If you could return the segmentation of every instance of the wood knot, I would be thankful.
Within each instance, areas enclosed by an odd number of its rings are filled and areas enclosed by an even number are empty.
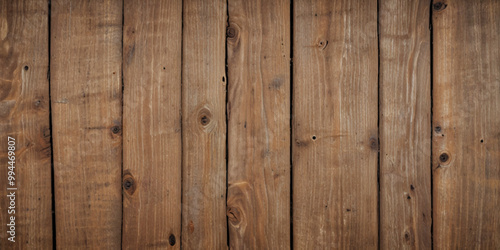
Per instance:
[[[442,2],[437,2],[433,4],[433,9],[436,11],[440,11],[444,10],[447,6],[448,5]]]
[[[114,126],[112,127],[111,128],[111,132],[114,134],[119,134],[121,130],[120,126]]]
[[[439,157],[440,162],[442,163],[446,163],[448,162],[450,157],[449,156],[447,153],[442,153]]]
[[[238,209],[234,207],[228,207],[227,212],[228,219],[234,224],[238,224],[240,222],[241,218],[240,212],[239,209]]]
[[[213,120],[213,116],[209,108],[205,107],[203,107],[198,113],[197,118],[198,122],[205,131],[209,131],[213,129],[215,126],[214,122],[211,120]]]
[[[371,137],[369,141],[370,147],[370,148],[374,150],[378,150],[378,142],[376,138],[372,137]]]
[[[176,244],[176,238],[172,233],[169,237],[169,243],[172,247],[173,246]]]
[[[226,32],[226,36],[231,39],[235,38],[237,34],[237,32],[235,28],[231,27],[227,27]]]
[[[133,195],[136,190],[136,183],[134,178],[132,174],[128,172],[125,172],[123,176],[123,184],[122,184],[125,191],[128,195]]]

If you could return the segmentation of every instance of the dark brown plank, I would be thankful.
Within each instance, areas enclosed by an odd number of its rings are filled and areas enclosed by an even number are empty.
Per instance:
[[[254,1],[230,0],[228,5],[229,25],[227,44],[228,48],[228,149],[229,155],[228,178],[228,207],[230,247],[236,249],[290,249],[290,92],[290,0],[270,1]]]
[[[500,79],[500,1],[493,0],[477,1],[458,0],[454,1],[434,2],[432,15],[433,29],[433,142],[432,147],[433,181],[433,233],[435,249],[500,249]]]
[[[53,0],[51,22],[51,92],[53,135],[57,247],[61,249],[84,248],[95,249],[99,248],[114,249],[121,247],[122,200],[121,183],[121,167],[122,145],[121,131],[122,111],[122,85],[121,81],[122,49],[122,0],[88,1],[75,1]]]
[[[123,248],[128,249],[151,248],[180,248],[181,214],[181,159],[182,155],[181,132],[181,62],[182,28],[182,0],[164,1],[159,0],[149,1],[126,0],[124,8],[124,51],[123,55],[124,75],[124,94],[123,135],[124,139],[123,170],[124,199],[123,204]]]
[[[1,0],[0,5],[0,165],[0,222],[1,226],[0,249],[20,249],[31,248],[52,249],[51,178],[51,161],[49,111],[49,86],[47,76],[49,58],[48,53],[48,6],[47,1],[40,0],[28,1],[11,1]],[[8,176],[9,160],[14,161],[13,173],[15,178],[13,186],[9,185]],[[11,216],[15,216],[15,238],[10,238],[16,242],[9,241],[8,237],[12,237],[6,224],[11,224]],[[15,139],[14,155],[10,155],[11,159],[8,159],[8,136]],[[10,204],[11,200],[6,196],[15,193],[15,204]],[[17,188],[17,190],[7,190],[7,188]]]
[[[183,144],[182,239],[182,245],[184,249],[227,249],[226,188],[226,128],[225,105],[226,94],[225,67],[225,38],[227,13],[225,0],[185,0],[183,4],[183,49],[182,82],[182,124]]]
[[[378,59],[377,42],[377,2],[373,1],[294,0],[293,83],[293,247],[299,249],[336,248],[375,249],[378,245],[378,221],[377,154],[378,150],[377,111],[377,63]]]
[[[429,1],[419,0],[404,1],[392,0],[383,0],[379,2],[380,60],[380,73],[379,77],[380,103],[379,117],[380,135],[380,245],[381,249],[432,249],[431,231],[432,220],[431,208],[430,133],[431,129],[430,56]]]

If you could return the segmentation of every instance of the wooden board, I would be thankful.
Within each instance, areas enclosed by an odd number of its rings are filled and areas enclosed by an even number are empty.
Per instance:
[[[182,77],[182,135],[183,139],[182,204],[182,248],[187,249],[227,249],[226,187],[226,123],[225,108],[226,92],[225,59],[225,39],[227,14],[226,0],[186,0],[183,4],[183,54]]]
[[[455,1],[434,2],[432,15],[433,29],[433,131],[432,157],[433,171],[433,233],[435,249],[500,249],[500,79],[500,1],[475,1],[457,0]]]
[[[182,1],[144,1],[126,0],[124,7],[124,23],[123,56],[124,78],[123,151],[123,185],[124,189],[123,212],[123,247],[129,249],[138,249],[142,247],[153,248],[180,247],[181,215],[181,168],[182,148],[181,139],[181,56],[182,34]]]
[[[290,249],[290,92],[290,0],[272,1],[257,1],[229,0],[228,5],[229,25],[227,42],[228,52],[228,150],[229,154],[228,177],[228,210],[230,249]]]
[[[374,249],[378,247],[378,217],[377,156],[378,152],[377,107],[377,63],[378,59],[377,42],[377,2],[373,1],[296,0],[294,2],[293,59],[293,247],[299,249],[335,248]]]
[[[56,228],[57,247],[61,249],[76,248],[120,248],[121,242],[122,205],[121,180],[121,167],[122,145],[121,133],[122,113],[122,85],[121,80],[122,50],[122,1],[116,0],[94,1],[73,1],[53,0],[51,22],[51,92],[55,180]]]
[[[42,0],[30,1],[13,1],[1,0],[0,5],[0,159],[0,223],[2,227],[0,239],[0,249],[14,249],[35,248],[52,249],[51,157],[49,115],[49,86],[47,76],[49,58],[48,53],[48,3]],[[14,160],[15,186],[10,186],[8,180],[8,137],[13,137],[15,141]],[[7,232],[11,216],[15,216],[15,243],[8,240],[10,236]],[[11,199],[6,196],[12,192],[15,193],[15,209],[9,204]],[[7,190],[7,188],[17,188],[17,190]]]
[[[431,228],[432,223],[431,204],[431,166],[430,159],[431,125],[430,58],[429,1],[417,0],[406,1],[390,0],[379,1],[380,60],[379,89],[380,105],[379,109],[380,143],[380,249],[432,249]]]

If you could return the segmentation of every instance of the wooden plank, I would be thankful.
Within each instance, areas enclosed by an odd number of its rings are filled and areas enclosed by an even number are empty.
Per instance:
[[[121,76],[122,54],[122,1],[116,0],[92,1],[73,1],[53,0],[52,5],[51,34],[51,94],[53,126],[54,167],[56,216],[56,233],[57,247],[62,249],[75,248],[120,248],[121,242],[122,203],[121,182],[121,166],[122,144],[121,134],[122,108],[122,89]]]
[[[226,187],[226,127],[225,104],[226,95],[225,60],[226,4],[226,0],[186,0],[183,4],[183,54],[182,77],[182,119],[183,153],[182,232],[182,245],[184,249],[227,249]]]
[[[432,15],[433,29],[433,131],[432,157],[433,169],[433,189],[434,249],[500,249],[500,87],[500,1],[475,1],[457,0],[455,1],[434,2]]]
[[[290,0],[270,1],[256,1],[230,0],[228,5],[229,25],[227,42],[228,52],[228,156],[229,160],[228,171],[228,208],[230,249],[290,249],[290,93]]]
[[[378,218],[377,207],[378,203],[377,172],[378,138],[377,121],[377,63],[378,59],[377,42],[377,1],[294,0],[293,82],[293,244],[296,249],[336,248],[349,248],[376,249],[378,244]]]
[[[182,28],[182,0],[164,1],[159,0],[149,1],[126,0],[124,8],[124,52],[123,56],[124,74],[124,93],[123,136],[124,140],[123,169],[124,200],[123,205],[123,248],[129,249],[150,248],[166,248],[172,246],[176,249],[180,249],[181,213],[181,161],[182,157],[181,130],[181,62]]]
[[[0,205],[1,209],[0,220],[2,227],[0,238],[0,249],[14,249],[35,248],[52,249],[51,174],[51,159],[49,113],[49,86],[47,77],[48,65],[48,3],[42,0],[30,1],[13,1],[1,0],[0,5],[0,140],[0,161],[1,165],[0,174]],[[9,135],[15,139],[14,161],[15,185],[9,186],[8,176],[8,140]],[[8,240],[10,229],[6,225],[11,223],[10,216],[15,216],[15,243]],[[15,192],[15,204],[11,207],[10,200],[7,195]],[[17,188],[17,190],[7,191],[7,188]]]
[[[432,249],[431,228],[432,224],[431,201],[430,141],[431,121],[430,58],[429,1],[419,0],[404,1],[390,0],[382,0],[379,7],[380,55],[379,95],[380,99],[380,112],[379,117],[380,137],[380,249]]]

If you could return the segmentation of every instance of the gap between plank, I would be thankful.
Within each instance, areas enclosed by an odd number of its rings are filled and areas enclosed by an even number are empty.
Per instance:
[[[430,150],[430,178],[430,183],[431,205],[431,249],[434,249],[433,234],[434,223],[433,222],[433,212],[434,208],[433,195],[433,170],[432,166],[433,164],[432,160],[433,140],[433,39],[432,16],[432,10],[433,0],[430,0],[429,7],[429,19],[430,41],[430,49],[429,47],[430,53],[430,100],[431,104],[430,111]]]
[[[56,219],[55,208],[56,210],[55,201],[55,182],[54,175],[55,177],[54,162],[53,137],[52,128],[53,130],[52,122],[51,87],[50,73],[51,59],[51,0],[49,0],[48,3],[48,19],[47,17],[48,23],[48,64],[47,77],[49,88],[48,93],[49,91],[49,118],[50,138],[51,160],[51,189],[52,223],[52,248],[55,250],[57,241],[56,240]]]

